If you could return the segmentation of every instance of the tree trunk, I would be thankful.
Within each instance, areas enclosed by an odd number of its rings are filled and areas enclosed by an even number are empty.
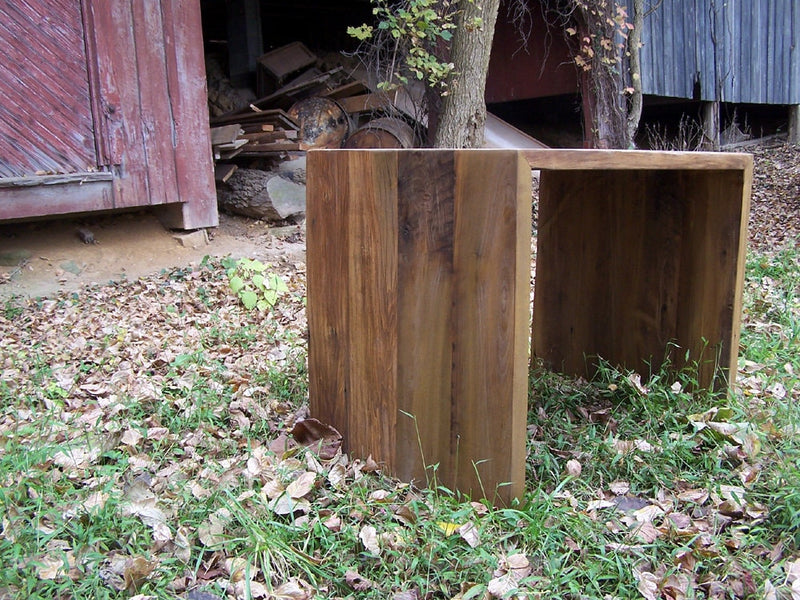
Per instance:
[[[629,148],[635,145],[635,137],[641,117],[643,104],[643,97],[641,77],[641,64],[640,57],[641,35],[644,19],[644,0],[633,0],[633,29],[630,33],[628,39],[629,65],[631,77],[631,86],[633,90],[631,95],[627,119],[627,140]]]
[[[579,30],[582,40],[592,40],[589,44],[594,52],[590,55],[591,68],[584,70],[581,83],[584,109],[586,113],[584,119],[586,130],[584,134],[585,145],[596,148],[627,148],[627,111],[626,100],[623,94],[623,80],[621,74],[621,53],[616,45],[615,3],[595,0],[584,6],[578,3]]]
[[[500,0],[462,0],[456,29],[453,36],[451,47],[451,60],[455,66],[456,77],[450,85],[448,94],[443,100],[433,141],[435,147],[467,148],[481,147],[483,143],[486,112],[484,93],[490,54]],[[480,25],[476,27],[476,20],[480,20]]]

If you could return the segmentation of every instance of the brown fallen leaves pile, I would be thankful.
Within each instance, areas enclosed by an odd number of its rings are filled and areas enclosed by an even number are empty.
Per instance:
[[[754,157],[754,176],[749,227],[749,247],[760,251],[773,250],[788,244],[794,244],[800,236],[800,152],[796,146],[791,146],[780,140],[767,144],[746,148]]]

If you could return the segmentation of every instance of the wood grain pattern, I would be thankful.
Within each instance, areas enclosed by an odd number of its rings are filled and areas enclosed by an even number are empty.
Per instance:
[[[114,194],[112,179],[87,178],[83,183],[73,180],[66,180],[37,185],[0,187],[0,220],[34,217],[45,215],[60,215],[77,212],[109,210],[114,208]]]
[[[205,57],[202,44],[197,43],[198,32],[202,31],[200,3],[195,0],[161,1],[162,9],[165,45],[164,49],[168,91],[172,116],[171,135],[167,136],[165,131],[161,131],[161,137],[173,144],[174,164],[177,180],[177,195],[171,200],[182,202],[174,210],[174,216],[162,215],[162,219],[169,227],[191,229],[217,226],[219,222],[210,138],[205,69]]]
[[[699,176],[693,173],[684,173],[686,193],[689,197],[689,209],[685,216],[684,227],[691,242],[684,245],[679,295],[681,303],[677,325],[677,336],[691,352],[693,360],[700,361],[702,381],[710,382],[714,377],[722,377],[715,383],[720,387],[734,379],[736,371],[741,308],[741,295],[743,266],[741,254],[746,238],[746,228],[742,228],[742,221],[746,214],[747,206],[742,201],[741,193],[747,176],[745,172],[711,172]],[[722,373],[716,372],[717,365],[722,369]]]
[[[564,170],[641,170],[688,170],[727,169],[742,170],[752,163],[751,155],[737,153],[642,151],[640,150],[601,150],[585,149],[563,150],[541,149],[525,149],[521,151],[533,169]]]
[[[0,89],[3,99],[0,103],[0,177],[15,177],[32,175],[39,171],[58,173],[84,172],[96,163],[81,10],[80,4],[71,0],[53,0],[45,4],[32,0],[13,1],[0,4],[0,45],[3,49],[3,59],[0,63]]]
[[[307,156],[307,305],[309,328],[309,396],[311,413],[321,420],[343,430],[347,427],[349,420],[349,317],[347,289],[349,269],[350,240],[348,222],[350,218],[350,185],[348,164],[342,160],[336,162],[320,152],[309,152]]]
[[[140,127],[142,146],[140,152],[143,156],[150,204],[164,204],[178,199],[174,152],[171,131],[173,118],[166,76],[164,27],[161,16],[161,2],[132,2],[132,27],[135,40],[135,61],[138,66],[137,80],[140,110],[139,122],[134,125]],[[160,77],[153,77],[153,73],[161,73]]]
[[[528,204],[530,188],[520,196],[521,182],[530,181],[528,169],[514,152],[456,152],[456,191],[454,258],[454,331],[451,451],[454,455],[453,479],[459,489],[475,496],[506,501],[523,493],[527,384],[520,394],[520,380],[527,382],[527,356],[530,255],[530,211]]]
[[[142,119],[139,91],[139,76],[133,22],[133,8],[130,1],[105,2],[98,0],[83,0],[90,15],[87,19],[94,28],[86,32],[96,55],[87,58],[94,63],[91,70],[96,74],[96,87],[92,91],[100,110],[96,134],[101,137],[106,159],[113,161],[100,165],[118,174],[114,181],[114,200],[116,208],[149,205],[149,195],[146,158],[140,123]]]
[[[371,454],[395,474],[410,481],[441,484],[504,504],[523,491],[527,384],[530,242],[530,169],[516,151],[353,151],[310,151],[308,157],[308,280],[310,400],[312,414],[342,430],[348,450],[360,456]]]
[[[688,350],[690,362],[700,362],[700,385],[721,387],[724,382],[716,376],[735,377],[749,195],[750,157],[741,154],[732,164],[744,163],[744,168],[733,168],[727,156],[711,155],[705,160],[716,164],[717,169],[685,169],[683,156],[669,153],[655,158],[657,169],[646,169],[643,162],[634,170],[543,170],[541,175],[536,287],[532,338],[534,354],[556,369],[582,375],[595,366],[596,357],[646,374],[667,360],[680,369]],[[674,158],[675,170],[661,169]]]
[[[399,212],[398,229],[399,281],[398,315],[399,319],[398,393],[399,411],[397,426],[397,441],[408,450],[397,454],[396,476],[408,481],[432,482],[438,474],[451,472],[451,391],[452,387],[454,274],[453,263],[455,181],[453,153],[430,153],[417,151],[406,154],[400,162],[398,177]]]
[[[29,206],[18,201],[19,194],[4,193],[6,214],[17,217],[151,205],[170,206],[163,216],[171,227],[194,228],[218,225],[206,102],[203,49],[196,36],[202,30],[198,0],[116,0],[112,2],[93,0],[44,2],[28,0],[0,5],[0,37],[9,60],[0,65],[1,87],[6,101],[0,107],[0,177],[31,175],[38,171],[75,175],[99,169],[111,175],[111,192],[106,185],[73,191],[63,187],[64,199],[54,199],[51,193],[37,193],[44,200]]]
[[[357,153],[348,160],[348,178],[352,183],[349,189],[349,217],[346,224],[347,236],[351,243],[348,255],[348,271],[341,290],[347,300],[350,313],[349,323],[348,430],[368,433],[366,437],[354,436],[349,448],[359,456],[373,455],[394,464],[397,411],[397,355],[398,351],[397,290],[397,157],[386,154]]]

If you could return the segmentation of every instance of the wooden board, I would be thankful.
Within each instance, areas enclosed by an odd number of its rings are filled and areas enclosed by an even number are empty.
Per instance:
[[[216,146],[234,142],[240,135],[243,130],[239,124],[230,124],[211,128],[210,132],[211,136],[211,142],[212,146]]]
[[[310,403],[313,416],[334,425],[344,434],[347,450],[357,456],[372,455],[399,478],[440,484],[505,504],[523,491],[526,423],[530,260],[530,172],[518,152],[477,150],[347,151],[310,151],[308,155],[308,279]]]
[[[533,168],[541,168],[536,284],[532,337],[534,354],[552,368],[574,374],[591,373],[597,357],[646,374],[659,368],[665,359],[677,368],[684,367],[687,351],[690,363],[699,362],[699,384],[722,388],[736,376],[747,223],[752,172],[752,157],[739,154],[622,152],[534,151],[525,153]]]
[[[58,173],[82,172],[96,164],[94,137],[81,5],[71,0],[52,0],[48,2],[0,2],[0,42],[4,56],[0,66],[0,147],[0,177],[19,177],[43,171]]]
[[[752,157],[746,154],[736,153],[645,151],[641,150],[545,149],[523,149],[521,151],[533,169],[564,170],[603,170],[607,171],[626,170],[737,170],[741,171],[752,167]]]

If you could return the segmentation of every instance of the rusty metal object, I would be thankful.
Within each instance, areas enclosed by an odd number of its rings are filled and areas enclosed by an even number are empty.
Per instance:
[[[346,140],[344,147],[351,149],[375,148],[394,149],[402,149],[414,147],[414,130],[401,118],[384,117],[370,121],[361,127]]]
[[[332,149],[341,147],[350,130],[350,121],[348,115],[335,101],[328,98],[312,97],[297,102],[288,111],[289,116],[299,124],[299,142],[301,151],[316,148]]]

